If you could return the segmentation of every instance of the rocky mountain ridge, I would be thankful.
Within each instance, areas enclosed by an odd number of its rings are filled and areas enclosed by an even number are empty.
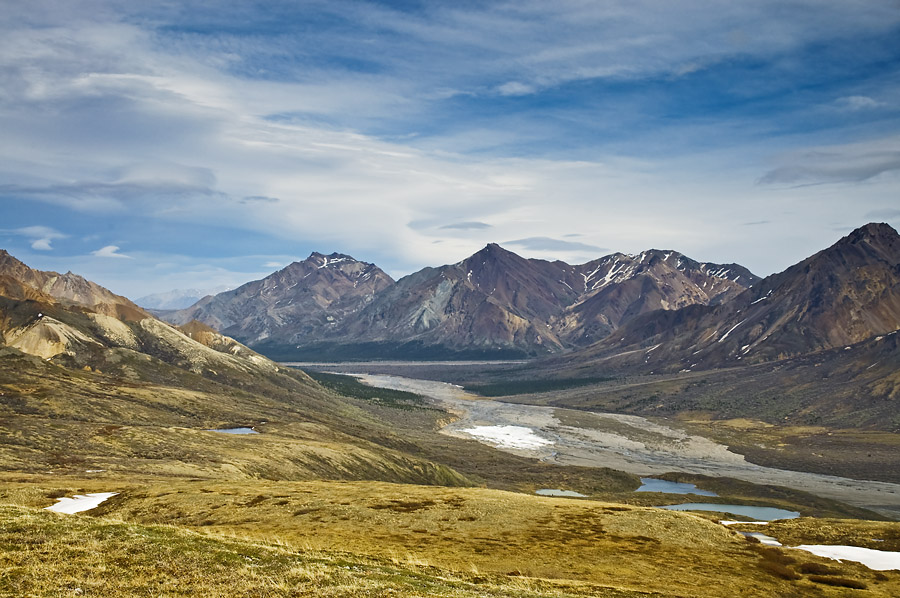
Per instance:
[[[96,312],[132,320],[139,320],[150,316],[144,310],[125,297],[116,294],[97,284],[71,272],[60,274],[56,272],[35,270],[27,266],[4,250],[0,248],[0,275],[4,275],[63,303],[83,305]]]
[[[834,244],[784,271],[765,278],[730,300],[714,305],[692,305],[676,311],[657,311],[635,318],[615,334],[578,353],[567,356],[567,361],[615,369],[645,369],[651,371],[680,369],[691,370],[766,362],[850,345],[900,329],[900,236],[890,225],[873,223],[857,229]]]

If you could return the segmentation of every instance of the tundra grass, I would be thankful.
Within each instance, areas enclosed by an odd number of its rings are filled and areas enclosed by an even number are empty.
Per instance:
[[[50,505],[60,493],[120,491],[90,514],[148,526],[164,523],[241,543],[274,544],[295,555],[342,553],[344,560],[390,562],[405,570],[411,562],[443,579],[466,580],[519,595],[514,586],[506,586],[504,580],[542,579],[557,591],[595,595],[629,596],[644,592],[661,596],[853,596],[811,582],[804,573],[790,580],[773,573],[774,566],[763,565],[773,557],[735,531],[691,514],[592,501],[540,497],[476,488],[446,488],[370,482],[234,482],[134,481],[54,479],[46,476],[25,481],[7,480],[0,502],[15,502],[33,507]],[[839,567],[841,575],[867,584],[869,596],[893,596],[900,592],[900,575],[893,572],[877,573],[853,566]],[[437,586],[416,596],[457,595]],[[828,565],[830,561],[809,555],[802,561]],[[785,565],[797,574],[796,565]]]
[[[0,596],[81,596],[92,597],[149,596],[202,596],[212,598],[231,596],[267,597],[298,596],[347,597],[396,597],[445,596],[450,597],[503,596],[544,597],[595,596],[629,598],[648,594],[581,584],[564,584],[500,575],[486,575],[475,572],[455,573],[415,563],[363,557],[350,554],[298,551],[286,546],[203,535],[171,526],[150,526],[107,521],[81,516],[63,516],[28,508],[0,506]]]

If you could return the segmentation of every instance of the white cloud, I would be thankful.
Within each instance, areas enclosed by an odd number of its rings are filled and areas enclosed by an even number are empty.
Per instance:
[[[854,112],[864,110],[868,110],[881,108],[887,106],[887,104],[867,96],[854,95],[840,98],[835,102],[836,106],[840,109]]]
[[[516,81],[512,81],[499,86],[496,90],[502,95],[511,96],[528,95],[533,93],[537,90],[534,86],[521,83]]]
[[[791,153],[782,157],[780,165],[766,173],[758,182],[765,184],[813,184],[867,181],[881,175],[900,172],[900,135],[863,142],[838,145],[814,147]]]
[[[32,249],[40,251],[52,251],[52,242],[57,239],[67,238],[68,235],[62,233],[50,227],[41,225],[37,225],[13,229],[0,230],[0,232],[21,236],[29,240]]]
[[[90,253],[95,257],[110,258],[119,258],[132,259],[131,256],[119,253],[119,247],[115,245],[108,245]]]

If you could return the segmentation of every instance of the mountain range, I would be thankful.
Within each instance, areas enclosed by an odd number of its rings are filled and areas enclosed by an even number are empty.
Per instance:
[[[376,266],[342,254],[314,254],[263,279],[202,300],[189,308],[160,316],[176,325],[198,320],[269,355],[284,359],[322,355],[383,357],[391,355],[472,356],[522,356],[546,354],[587,345],[610,334],[635,317],[659,309],[676,309],[693,304],[714,305],[736,296],[758,280],[747,268],[734,264],[700,263],[674,251],[649,250],[637,255],[613,254],[579,265],[524,258],[493,243],[459,263],[425,269],[395,281]]]

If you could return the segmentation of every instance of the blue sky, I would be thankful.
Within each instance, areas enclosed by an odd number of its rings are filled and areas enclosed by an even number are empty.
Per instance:
[[[348,253],[400,276],[428,265],[456,262],[493,241],[526,256],[582,262],[607,253],[669,247],[701,260],[742,263],[760,275],[780,271],[870,220],[900,225],[900,7],[892,0],[775,0],[429,2],[287,1],[248,2],[6,1],[0,16],[0,245],[35,268],[76,271],[130,297],[171,289],[238,285],[316,251]]]

